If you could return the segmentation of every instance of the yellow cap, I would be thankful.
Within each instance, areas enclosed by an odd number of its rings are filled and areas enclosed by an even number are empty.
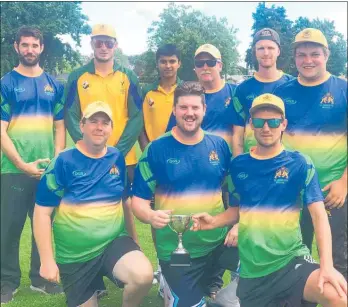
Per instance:
[[[319,44],[328,48],[328,44],[326,39],[324,35],[320,30],[312,28],[306,28],[297,34],[293,43],[294,47],[300,43],[310,42]]]
[[[251,115],[256,111],[261,108],[266,107],[270,107],[275,109],[282,113],[285,117],[285,110],[284,103],[281,98],[272,94],[263,94],[255,98],[249,111]]]
[[[203,53],[207,53],[211,55],[216,59],[221,59],[221,54],[219,50],[214,46],[210,44],[205,44],[203,45],[202,45],[197,49],[195,53],[195,58],[198,54]]]
[[[117,39],[115,30],[111,25],[105,24],[95,24],[92,29],[92,33],[91,37],[100,36],[108,36]]]
[[[99,112],[103,112],[104,113],[112,120],[112,113],[111,109],[108,104],[102,101],[95,101],[87,106],[84,111],[83,114],[83,118],[89,119],[87,118],[89,118],[93,115]]]

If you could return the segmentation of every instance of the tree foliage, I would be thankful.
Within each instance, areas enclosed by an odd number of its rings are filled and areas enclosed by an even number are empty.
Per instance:
[[[76,51],[67,43],[63,43],[59,37],[61,35],[69,34],[79,47],[81,34],[89,34],[91,30],[87,23],[88,17],[82,14],[81,7],[79,2],[1,2],[1,75],[9,71],[18,64],[18,59],[13,47],[16,33],[19,27],[23,25],[36,26],[43,32],[45,49],[41,57],[40,63],[43,68],[50,72],[61,72],[68,64],[73,67],[81,63],[80,54]]]
[[[222,74],[232,74],[236,73],[236,67],[239,59],[239,55],[237,49],[238,42],[236,38],[236,29],[229,25],[226,18],[222,18],[218,20],[215,16],[205,16],[202,12],[195,10],[190,6],[182,5],[178,5],[174,3],[170,3],[168,7],[159,15],[159,20],[152,23],[148,30],[148,42],[150,50],[154,51],[162,45],[169,43],[175,44],[182,53],[182,65],[178,75],[185,80],[196,80],[196,76],[193,70],[194,66],[194,54],[196,49],[201,45],[206,43],[210,43],[216,46],[222,54],[223,68]]]
[[[293,50],[291,44],[294,40],[297,33],[306,28],[316,28],[322,31],[328,42],[331,54],[327,66],[328,71],[336,76],[346,72],[347,58],[347,43],[344,38],[344,36],[335,29],[335,25],[333,21],[314,19],[312,21],[305,17],[300,17],[294,22],[288,19],[284,7],[277,7],[273,5],[267,8],[264,2],[258,5],[256,12],[252,14],[254,20],[252,36],[258,31],[266,26],[277,31],[280,37],[281,45],[281,54],[278,60],[277,66],[285,72],[296,76],[297,72],[293,55]],[[253,54],[252,48],[250,45],[245,60],[248,67],[253,67],[257,70],[257,63]]]
[[[156,61],[154,52],[150,50],[147,51],[139,55],[129,56],[128,59],[131,67],[135,73],[138,77],[140,83],[150,83],[154,82],[157,77]]]

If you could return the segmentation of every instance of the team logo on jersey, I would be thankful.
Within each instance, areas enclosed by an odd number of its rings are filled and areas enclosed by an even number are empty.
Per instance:
[[[88,81],[84,81],[82,84],[82,88],[86,90],[88,88],[89,88],[90,85],[89,85]]]
[[[147,103],[148,101],[148,103],[151,108],[154,104],[154,100],[152,98],[148,98]]]
[[[75,177],[82,177],[86,175],[86,172],[77,170],[73,171],[72,175]]]
[[[166,162],[169,164],[175,164],[176,165],[180,163],[180,159],[172,158],[168,158]]]
[[[217,152],[214,150],[212,150],[209,155],[209,162],[213,165],[215,165],[219,164],[219,158]]]
[[[289,172],[287,168],[283,166],[284,167],[282,167],[276,171],[276,173],[274,179],[276,183],[286,183],[288,180],[289,176]]]
[[[333,107],[334,105],[334,99],[332,95],[330,94],[332,93],[328,93],[326,94],[325,94],[322,98],[320,102],[320,106],[325,109],[328,109]]]
[[[111,168],[109,173],[111,177],[119,177],[120,173],[118,169],[114,164],[112,167],[113,168]]]
[[[120,81],[121,88],[120,89],[120,93],[123,94],[125,93],[125,85],[124,87],[125,81],[123,80]]]
[[[248,176],[248,174],[244,172],[242,172],[238,174],[237,177],[239,179],[243,180],[247,178]]]
[[[25,91],[25,88],[17,87],[19,88],[14,88],[14,91],[20,93]]]
[[[231,97],[228,97],[225,101],[225,108],[226,108],[230,105],[231,99]]]
[[[48,84],[44,87],[44,91],[47,95],[52,96],[54,95],[54,89]]]
[[[297,103],[297,101],[290,98],[285,98],[284,100],[285,104],[289,105],[293,105]]]
[[[256,96],[255,94],[251,94],[245,97],[247,98],[245,99],[249,100],[253,100],[257,97]]]

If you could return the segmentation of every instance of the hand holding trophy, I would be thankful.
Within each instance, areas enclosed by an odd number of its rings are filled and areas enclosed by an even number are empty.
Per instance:
[[[184,232],[189,229],[192,218],[190,215],[171,215],[170,218],[169,226],[172,230],[178,234],[178,240],[179,238],[178,246],[171,254],[170,266],[174,267],[191,266],[190,253],[183,247],[182,237]]]

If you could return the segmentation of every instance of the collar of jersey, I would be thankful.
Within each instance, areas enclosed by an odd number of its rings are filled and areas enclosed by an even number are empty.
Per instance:
[[[206,95],[207,94],[210,94],[218,92],[223,89],[225,85],[225,81],[223,80],[222,79],[222,84],[219,88],[211,90],[205,90]]]
[[[278,151],[271,155],[265,156],[260,156],[255,153],[256,149],[257,146],[254,146],[250,148],[250,156],[258,160],[265,160],[273,158],[279,155],[284,149],[283,145]]]
[[[279,74],[280,75],[273,79],[266,79],[261,77],[257,75],[257,72],[254,73],[254,78],[258,81],[264,83],[269,83],[277,81],[281,78],[282,78],[284,74],[283,71],[279,70],[278,69]]]
[[[92,59],[86,66],[87,72],[91,73],[92,74],[97,74],[97,73],[94,63],[94,59]],[[113,67],[113,72],[120,70],[121,66],[115,61],[114,60]]]
[[[319,85],[327,81],[331,76],[332,75],[328,72],[326,72],[325,76],[320,80],[316,82],[306,82],[302,80],[301,79],[299,75],[297,79],[299,83],[304,86],[310,87]]]
[[[81,148],[81,147],[77,142],[75,146],[78,151],[85,156],[89,158],[96,159],[97,159],[101,158],[105,156],[107,152],[107,147],[106,145],[104,151],[103,155],[99,156],[96,156],[92,155]]]
[[[204,131],[201,129],[200,128],[201,136],[199,140],[195,142],[191,142],[185,141],[181,139],[180,138],[176,132],[176,128],[177,128],[176,126],[172,128],[171,133],[174,138],[175,139],[179,142],[185,145],[195,145],[199,143],[203,140],[204,136]]]
[[[43,76],[44,71],[41,67],[41,69],[40,73],[34,76],[29,76],[24,73],[18,69],[15,68],[17,68],[16,66],[13,70],[13,71],[22,76],[29,78],[36,78],[41,76],[42,74]]]

